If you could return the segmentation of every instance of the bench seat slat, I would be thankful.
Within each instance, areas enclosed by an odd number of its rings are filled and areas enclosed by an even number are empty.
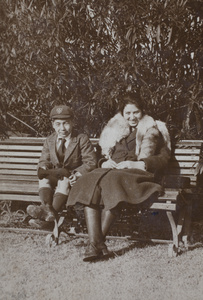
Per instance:
[[[158,200],[161,201],[167,201],[165,200],[169,201],[168,200],[172,201],[176,201],[177,197],[179,193],[179,190],[167,189],[167,187],[164,191],[164,194],[158,197]]]
[[[161,210],[166,210],[175,211],[176,209],[176,204],[172,203],[155,203],[157,202],[153,203],[150,207],[150,209]]]

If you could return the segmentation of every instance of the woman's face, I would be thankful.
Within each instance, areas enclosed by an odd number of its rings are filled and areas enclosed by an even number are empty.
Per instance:
[[[139,121],[142,117],[142,115],[143,115],[141,110],[137,108],[135,104],[127,104],[124,109],[123,111],[123,115],[124,119],[128,122],[131,127],[136,127]]]

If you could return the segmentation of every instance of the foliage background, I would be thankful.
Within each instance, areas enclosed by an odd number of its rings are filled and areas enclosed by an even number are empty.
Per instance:
[[[139,90],[147,109],[153,117],[166,121],[173,136],[177,138],[203,138],[202,123],[203,94],[202,89],[202,26],[203,20],[202,0],[102,0],[98,1],[94,0],[0,0],[0,105],[0,135],[4,137],[7,131],[16,130],[32,136],[47,135],[51,132],[49,112],[54,105],[63,103],[71,105],[76,112],[76,125],[84,130],[91,136],[99,136],[102,128],[107,120],[115,113],[120,93],[127,90]]]

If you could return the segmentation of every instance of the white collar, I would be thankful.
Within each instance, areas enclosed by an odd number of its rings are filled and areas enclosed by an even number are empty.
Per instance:
[[[70,140],[71,136],[71,132],[69,135],[65,137],[66,142],[68,140]],[[57,137],[57,142],[58,142],[62,139],[64,139],[62,137],[58,136]]]

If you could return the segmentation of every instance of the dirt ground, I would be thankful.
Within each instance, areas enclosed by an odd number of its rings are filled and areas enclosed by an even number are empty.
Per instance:
[[[111,300],[160,300],[203,300],[203,252],[202,246],[186,252],[175,258],[168,258],[167,250],[168,246],[166,244],[158,245],[153,245],[137,243],[132,244],[126,241],[108,240],[107,243],[109,249],[115,252],[115,257],[108,260],[91,263],[83,262],[83,255],[87,241],[85,238],[72,238],[71,240],[64,238],[58,246],[49,248],[45,243],[45,236],[40,234],[5,232],[0,231],[0,275],[1,279],[0,286],[0,300],[98,300],[102,299]]]

